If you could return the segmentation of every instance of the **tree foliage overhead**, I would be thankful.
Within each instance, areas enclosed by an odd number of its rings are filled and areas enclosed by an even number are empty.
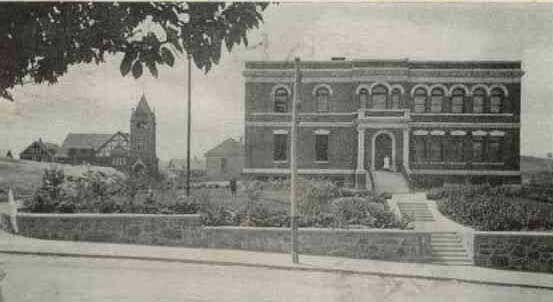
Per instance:
[[[223,44],[230,52],[234,45],[248,44],[247,33],[250,29],[257,28],[263,20],[261,12],[267,7],[267,3],[179,2],[123,2],[119,3],[103,2],[33,2],[15,3],[0,3],[0,97],[13,100],[8,90],[16,85],[32,82],[39,83],[55,83],[59,77],[66,73],[70,65],[93,62],[97,64],[104,62],[106,54],[124,53],[120,68],[123,77],[130,73],[136,78],[141,77],[145,68],[156,78],[158,73],[158,65],[174,66],[176,53],[190,54],[196,66],[207,73],[214,64],[219,64]]]

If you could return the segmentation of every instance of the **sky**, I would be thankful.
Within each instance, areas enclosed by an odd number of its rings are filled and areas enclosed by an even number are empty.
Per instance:
[[[260,28],[249,33],[250,47],[239,46],[229,53],[225,49],[220,63],[206,74],[192,66],[192,154],[199,156],[229,137],[240,138],[244,131],[244,80],[241,74],[246,60],[285,60],[298,56],[303,60],[328,60],[332,57],[344,57],[351,59],[485,60],[522,60],[525,74],[522,80],[521,153],[528,155],[544,156],[553,149],[553,4],[401,3],[285,3],[271,6],[263,13],[265,21]],[[161,160],[186,157],[186,88],[187,78],[185,57],[180,57],[173,68],[162,67],[156,80],[148,74],[137,80],[119,75],[119,66],[122,56],[109,57],[105,64],[75,65],[55,84],[17,86],[12,90],[16,102],[0,101],[0,150],[10,149],[17,154],[35,139],[61,144],[68,132],[113,133],[120,130],[128,133],[131,110],[143,93],[157,115],[158,154]],[[265,40],[265,47],[251,46]]]

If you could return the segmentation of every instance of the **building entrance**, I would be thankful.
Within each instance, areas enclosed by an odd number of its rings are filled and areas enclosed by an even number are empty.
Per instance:
[[[374,160],[375,160],[374,164],[376,170],[392,170],[393,165],[393,161],[394,161],[392,152],[393,148],[392,139],[389,134],[385,133],[381,133],[375,138],[374,155]]]

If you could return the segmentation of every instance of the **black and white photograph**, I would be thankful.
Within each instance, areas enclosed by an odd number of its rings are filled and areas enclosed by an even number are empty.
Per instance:
[[[0,1],[0,302],[195,301],[231,302],[288,301],[421,301],[490,302],[553,301],[553,2],[415,1],[330,2],[100,1]]]

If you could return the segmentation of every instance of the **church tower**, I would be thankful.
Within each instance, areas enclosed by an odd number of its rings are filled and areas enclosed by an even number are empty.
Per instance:
[[[137,106],[132,113],[130,123],[130,159],[131,167],[130,171],[135,175],[142,175],[152,177],[158,177],[158,159],[156,153],[156,127],[155,114],[150,108],[144,95],[143,94]]]

